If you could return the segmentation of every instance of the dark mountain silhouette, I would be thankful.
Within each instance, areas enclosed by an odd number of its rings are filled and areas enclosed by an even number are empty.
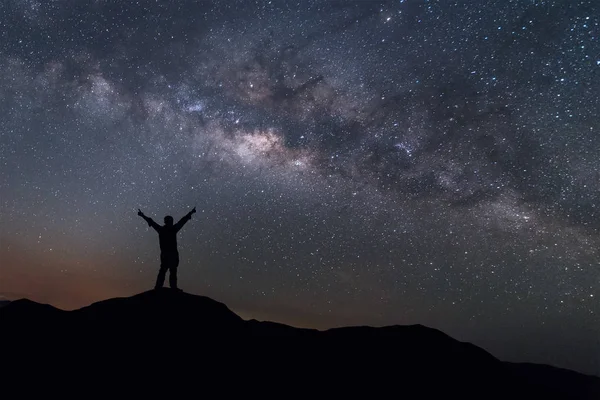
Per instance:
[[[108,370],[126,367],[129,375],[151,370],[185,371],[210,385],[221,379],[228,391],[236,390],[235,382],[249,382],[311,396],[319,395],[384,397],[390,393],[399,397],[416,393],[422,398],[532,398],[600,399],[600,378],[543,365],[502,362],[484,350],[472,344],[458,341],[438,330],[419,325],[380,327],[357,326],[325,330],[301,329],[277,323],[242,319],[221,303],[206,297],[165,289],[144,292],[130,297],[108,299],[71,312],[22,298],[0,308],[0,334],[6,350],[3,354],[4,366],[26,361],[30,365],[39,361],[60,359],[79,370],[109,364]],[[28,368],[28,379],[33,379],[33,372]]]

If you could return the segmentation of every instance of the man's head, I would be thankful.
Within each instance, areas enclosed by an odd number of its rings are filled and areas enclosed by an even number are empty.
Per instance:
[[[173,224],[173,217],[171,216],[165,216],[164,219],[165,226],[172,226]]]

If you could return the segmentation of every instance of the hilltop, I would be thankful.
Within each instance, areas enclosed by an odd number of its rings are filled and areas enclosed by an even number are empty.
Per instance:
[[[73,311],[65,311],[25,299],[16,300],[0,308],[3,343],[12,343],[4,361],[17,361],[27,357],[57,357],[75,362],[82,368],[108,360],[113,363],[126,362],[132,370],[142,371],[149,366],[141,360],[166,358],[190,373],[183,364],[190,363],[199,371],[227,368],[227,379],[243,378],[253,380],[276,379],[277,384],[301,385],[304,390],[333,390],[337,395],[355,394],[360,388],[370,391],[417,393],[426,397],[442,395],[464,398],[540,398],[600,399],[600,379],[571,371],[543,365],[505,363],[473,344],[458,341],[438,330],[420,325],[375,327],[359,326],[323,330],[303,329],[273,322],[241,319],[224,304],[207,297],[163,289],[144,292],[133,296],[104,300]]]

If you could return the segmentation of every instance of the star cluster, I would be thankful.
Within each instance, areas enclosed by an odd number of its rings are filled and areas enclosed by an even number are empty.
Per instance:
[[[600,316],[600,8],[596,1],[449,1],[417,0],[353,2],[333,1],[176,1],[6,0],[0,6],[0,90],[1,292],[8,298],[27,297],[72,309],[111,296],[132,294],[152,286],[158,267],[158,238],[136,214],[138,207],[159,222],[167,213],[179,218],[196,205],[198,212],[179,234],[181,287],[223,301],[242,316],[321,328],[354,324],[384,325],[421,323],[482,346],[502,359],[543,362],[598,374]]]

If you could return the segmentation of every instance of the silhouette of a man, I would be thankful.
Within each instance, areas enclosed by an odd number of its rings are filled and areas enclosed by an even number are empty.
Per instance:
[[[149,217],[145,216],[142,211],[138,209],[138,215],[142,217],[148,224],[158,232],[159,236],[159,241],[161,252],[160,258],[161,260],[160,268],[154,289],[159,289],[163,287],[164,282],[167,270],[169,270],[169,284],[172,289],[177,289],[177,270],[179,262],[179,255],[177,245],[176,234],[184,225],[187,221],[191,219],[191,215],[196,212],[195,206],[190,212],[183,217],[175,224],[173,224],[173,217],[169,216],[164,217],[165,226],[161,226],[154,221]]]

